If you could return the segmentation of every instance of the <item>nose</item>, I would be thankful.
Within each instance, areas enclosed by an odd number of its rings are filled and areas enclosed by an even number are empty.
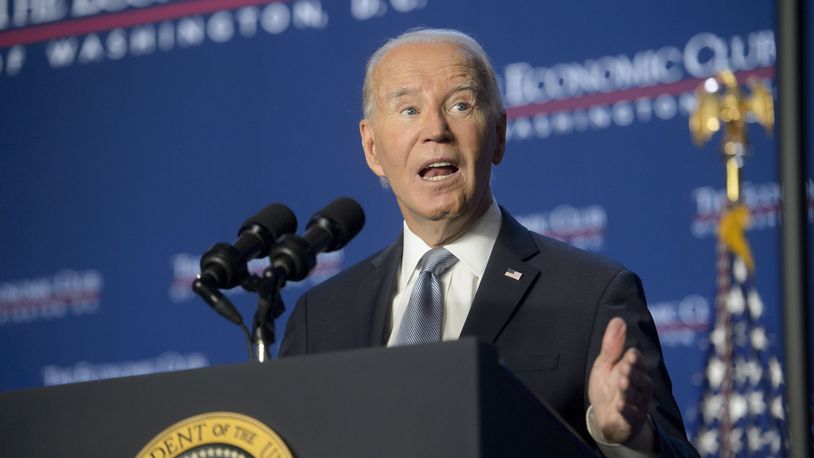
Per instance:
[[[450,141],[452,137],[445,114],[442,110],[429,110],[425,116],[425,129],[424,142],[439,142],[444,143]]]

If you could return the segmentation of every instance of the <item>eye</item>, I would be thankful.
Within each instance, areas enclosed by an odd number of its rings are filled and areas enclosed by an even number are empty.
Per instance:
[[[407,107],[403,109],[402,108],[401,113],[408,116],[413,116],[417,114],[418,112],[416,108],[414,107]]]
[[[468,102],[461,101],[456,103],[452,106],[452,111],[459,112],[465,112],[469,111],[472,107],[472,106],[473,105]]]

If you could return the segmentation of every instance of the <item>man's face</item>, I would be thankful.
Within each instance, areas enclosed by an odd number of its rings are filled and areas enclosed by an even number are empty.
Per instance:
[[[378,64],[372,77],[373,85],[374,108],[370,118],[360,122],[360,131],[368,165],[376,175],[386,177],[396,197],[403,216],[412,230],[429,221],[446,220],[463,226],[463,231],[491,205],[490,179],[491,165],[501,162],[505,136],[505,117],[492,115],[484,94],[479,93],[481,86],[472,59],[457,46],[449,44],[411,44],[397,47],[386,54]]]

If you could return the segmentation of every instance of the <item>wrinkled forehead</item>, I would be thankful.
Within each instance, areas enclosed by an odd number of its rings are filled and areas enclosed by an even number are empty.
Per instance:
[[[373,70],[372,79],[373,90],[376,98],[385,97],[392,92],[422,84],[465,84],[476,89],[482,88],[481,73],[477,67],[477,60],[464,49],[457,45],[450,43],[410,43],[401,45],[390,50],[384,55]]]

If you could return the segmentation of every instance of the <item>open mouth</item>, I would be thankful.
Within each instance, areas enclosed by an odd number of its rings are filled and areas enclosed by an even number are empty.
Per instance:
[[[447,162],[436,162],[428,164],[419,173],[422,179],[433,181],[439,181],[447,178],[453,175],[458,171],[458,167],[451,163]]]

